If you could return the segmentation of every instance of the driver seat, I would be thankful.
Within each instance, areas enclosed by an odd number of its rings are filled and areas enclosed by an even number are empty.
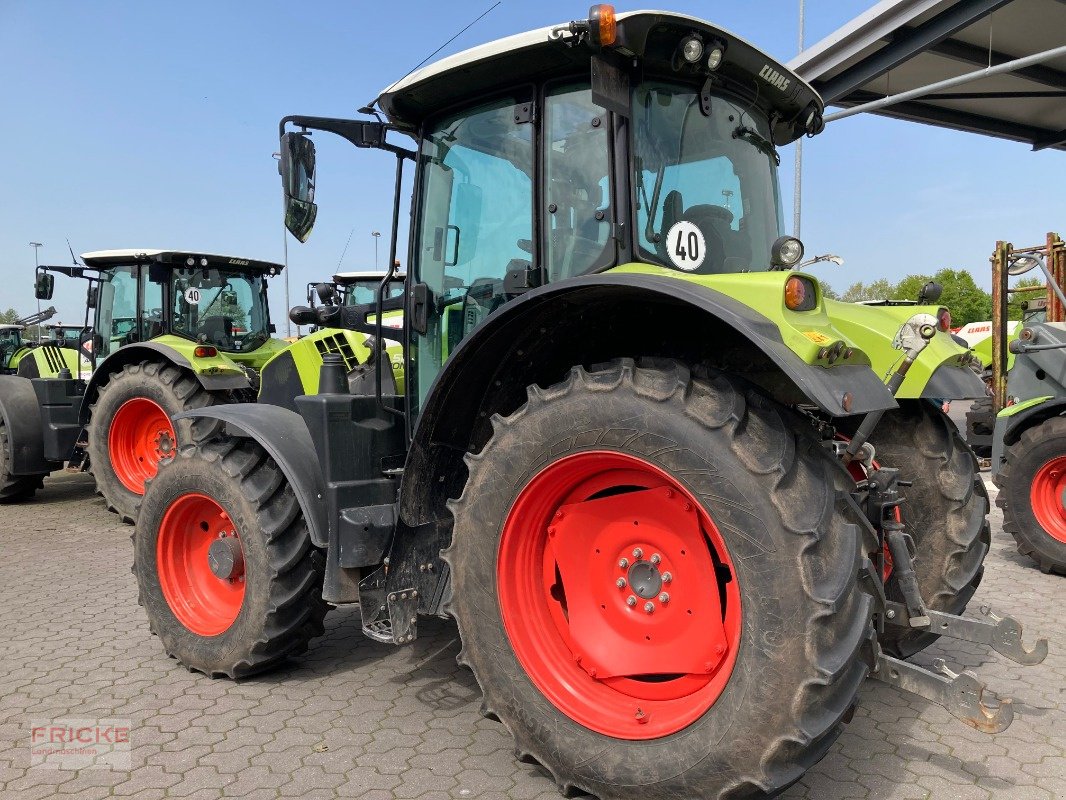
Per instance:
[[[227,317],[215,315],[200,320],[199,333],[205,338],[207,343],[226,349],[231,347],[233,328],[232,320]]]
[[[680,220],[693,223],[702,231],[706,242],[707,253],[703,263],[697,271],[701,274],[726,272],[726,248],[725,241],[726,231],[730,231],[731,213],[727,208],[710,204],[699,204],[686,209]]]

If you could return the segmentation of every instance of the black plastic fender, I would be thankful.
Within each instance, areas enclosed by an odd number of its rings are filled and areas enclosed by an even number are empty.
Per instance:
[[[204,389],[211,391],[246,389],[251,388],[251,382],[244,376],[212,376],[199,373],[182,353],[169,346],[155,342],[142,342],[123,346],[102,361],[96,367],[86,389],[85,400],[82,406],[81,421],[84,425],[88,420],[90,406],[95,402],[99,386],[107,382],[112,374],[119,371],[128,364],[149,360],[165,360],[179,367],[187,370],[196,377]]]
[[[1000,471],[1005,456],[1006,448],[1018,441],[1025,430],[1055,416],[1066,415],[1066,397],[1054,397],[1009,416],[996,418],[993,436],[991,468],[993,476]]]
[[[497,409],[513,410],[525,401],[526,386],[560,381],[573,365],[604,362],[619,357],[668,357],[692,364],[709,363],[753,382],[784,403],[812,403],[833,417],[894,408],[897,404],[882,380],[867,366],[849,365],[826,368],[807,364],[785,345],[777,325],[753,309],[720,292],[690,282],[657,275],[627,273],[590,275],[564,280],[529,291],[495,311],[457,347],[431,387],[415,429],[401,489],[401,515],[409,526],[427,523],[442,515],[443,501],[458,494],[463,482],[462,454],[486,440],[489,417]],[[842,407],[846,393],[850,398],[850,411]]]
[[[30,379],[12,375],[0,376],[0,413],[3,417],[11,450],[11,463],[10,470],[12,475],[28,475],[49,473],[62,467],[62,463],[45,459],[44,451],[44,434],[39,402]]]
[[[228,435],[250,438],[261,446],[277,464],[293,490],[307,523],[312,542],[318,547],[326,548],[328,544],[328,523],[326,518],[324,481],[318,457],[309,432],[303,419],[298,413],[278,406],[248,403],[218,405],[187,411],[177,415],[174,419],[212,418],[224,421]]]
[[[948,364],[941,364],[932,374],[920,397],[930,399],[955,400],[979,399],[987,396],[987,389],[982,379],[970,367],[959,367]]]

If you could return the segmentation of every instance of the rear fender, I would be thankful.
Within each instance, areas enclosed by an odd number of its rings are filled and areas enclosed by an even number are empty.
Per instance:
[[[97,367],[88,383],[86,390],[85,401],[82,406],[82,423],[87,424],[90,406],[94,403],[99,392],[99,388],[110,380],[111,375],[120,371],[127,365],[148,361],[165,361],[187,371],[197,379],[204,389],[211,391],[220,391],[250,389],[252,384],[244,374],[213,375],[195,367],[185,355],[173,347],[157,342],[145,342],[135,344],[125,345],[102,361]]]
[[[62,462],[47,460],[44,454],[44,431],[38,398],[30,380],[23,376],[0,376],[0,413],[3,417],[11,451],[11,462],[10,471],[12,475],[28,475],[48,473],[61,468]]]
[[[535,289],[500,307],[457,347],[431,387],[415,429],[401,488],[401,517],[412,528],[446,518],[444,502],[459,495],[466,478],[461,456],[488,440],[492,413],[510,413],[525,402],[527,385],[547,386],[562,380],[573,365],[602,363],[618,357],[668,357],[690,364],[705,364],[741,375],[783,403],[812,404],[833,417],[897,407],[894,399],[877,374],[865,365],[816,366],[805,362],[783,342],[779,326],[746,304],[706,286],[661,275],[616,273],[582,276]],[[850,413],[842,406],[846,394],[850,401]]]

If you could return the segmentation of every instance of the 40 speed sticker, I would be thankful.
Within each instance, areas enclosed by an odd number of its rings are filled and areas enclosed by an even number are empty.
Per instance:
[[[669,230],[666,239],[668,257],[674,266],[684,271],[695,271],[702,265],[706,256],[706,245],[704,235],[696,224],[686,221],[676,222]]]

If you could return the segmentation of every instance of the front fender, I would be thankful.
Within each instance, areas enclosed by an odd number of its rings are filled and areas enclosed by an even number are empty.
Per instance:
[[[201,418],[217,419],[223,422],[229,435],[250,438],[261,446],[277,464],[294,492],[307,524],[312,542],[318,547],[325,548],[328,543],[328,524],[325,511],[325,491],[321,469],[314,445],[303,419],[298,413],[278,406],[247,403],[210,406],[184,412],[175,416],[175,420]]]
[[[573,365],[601,363],[619,357],[666,357],[692,364],[707,364],[739,374],[782,402],[812,404],[833,417],[897,407],[894,398],[866,362],[823,367],[807,363],[783,341],[780,327],[748,305],[710,287],[663,275],[616,272],[568,279],[530,291],[496,310],[456,348],[430,389],[421,410],[401,488],[401,511],[406,522],[414,525],[433,520],[446,499],[462,488],[461,454],[487,437],[488,418],[497,410],[508,414],[525,401],[527,385],[548,385],[562,380]]]
[[[46,460],[44,453],[44,432],[39,402],[30,380],[24,377],[8,375],[0,377],[0,413],[4,421],[11,456],[10,475],[28,475],[48,473],[62,467],[62,463]]]
[[[1062,397],[1047,396],[1034,398],[1002,409],[997,416],[993,433],[992,460],[991,467],[993,474],[997,474],[1001,467],[1008,447],[1017,442],[1025,430],[1050,418],[1066,414],[1066,398]]]

